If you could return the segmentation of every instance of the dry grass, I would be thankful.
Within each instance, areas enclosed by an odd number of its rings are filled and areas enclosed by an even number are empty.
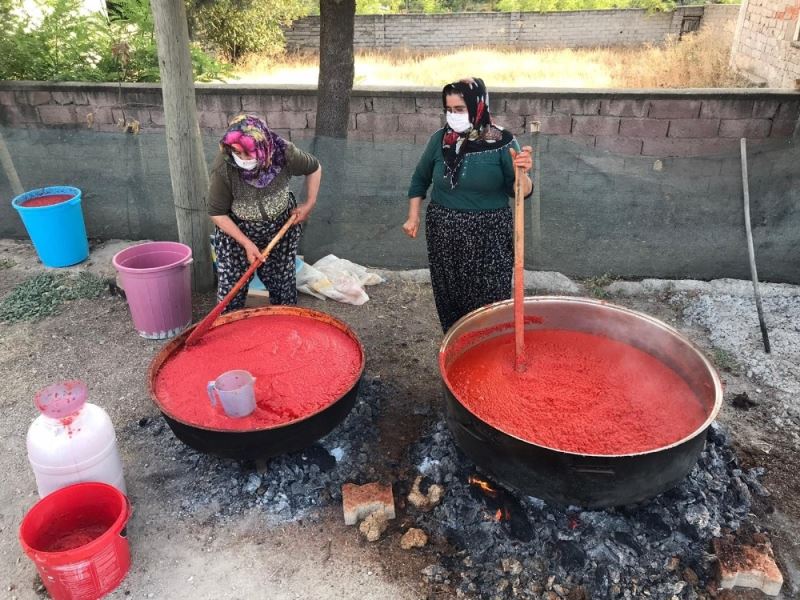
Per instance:
[[[415,86],[439,87],[448,81],[466,75],[480,76],[493,87],[669,88],[736,87],[748,85],[727,66],[731,44],[730,31],[722,35],[717,31],[708,30],[687,36],[681,41],[673,40],[663,45],[631,48],[523,50],[474,48],[433,54],[405,51],[382,53],[371,51],[356,52],[355,84],[396,88]],[[288,54],[278,58],[249,57],[238,66],[235,72],[239,83],[317,84],[318,60],[314,54]]]

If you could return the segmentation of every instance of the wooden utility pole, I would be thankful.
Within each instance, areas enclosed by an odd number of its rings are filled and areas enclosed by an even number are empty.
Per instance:
[[[208,175],[196,110],[195,93],[185,5],[183,0],[152,0],[152,4],[161,78],[169,164],[179,240],[191,247],[193,255],[193,290],[198,291],[208,291],[214,286],[209,244],[210,222],[206,209],[206,195],[208,188]]]

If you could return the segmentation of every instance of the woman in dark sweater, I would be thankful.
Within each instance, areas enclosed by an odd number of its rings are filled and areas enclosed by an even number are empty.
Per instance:
[[[296,304],[295,260],[303,223],[315,205],[321,179],[321,168],[318,160],[272,132],[262,120],[252,115],[242,115],[235,118],[220,143],[220,150],[211,167],[208,200],[209,214],[215,225],[214,245],[217,257],[218,290],[217,299],[222,300],[254,260],[261,260],[260,253],[293,213],[299,224],[291,227],[257,271],[269,294],[271,304]],[[306,176],[306,202],[298,206],[289,188],[290,177],[300,175]],[[226,311],[242,308],[245,304],[248,289],[246,285],[227,306]]]
[[[434,298],[441,326],[445,332],[462,316],[484,305],[511,297],[513,262],[513,221],[508,198],[514,195],[515,166],[524,169],[523,190],[526,197],[532,193],[532,183],[527,173],[532,168],[531,147],[520,148],[513,135],[492,123],[487,92],[482,79],[459,80],[444,87],[442,95],[448,125],[432,135],[413,175],[408,193],[409,213],[402,230],[413,239],[419,230],[421,203],[432,183],[431,200],[426,212],[425,229]]]

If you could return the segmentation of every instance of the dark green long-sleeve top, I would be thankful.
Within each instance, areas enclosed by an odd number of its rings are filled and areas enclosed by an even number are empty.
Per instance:
[[[448,208],[467,211],[491,210],[507,207],[510,199],[514,194],[514,168],[509,149],[521,150],[515,138],[498,148],[466,154],[462,163],[458,183],[455,189],[451,189],[450,181],[444,177],[445,168],[442,150],[442,142],[445,129],[441,129],[432,135],[414,171],[408,193],[409,198],[426,197],[428,189],[432,183],[431,201]]]

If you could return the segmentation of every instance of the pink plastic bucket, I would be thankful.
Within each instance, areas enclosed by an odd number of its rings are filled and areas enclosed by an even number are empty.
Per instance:
[[[35,564],[45,586],[53,600],[95,600],[108,594],[120,584],[130,568],[130,549],[124,530],[131,515],[131,507],[125,495],[113,486],[103,483],[88,482],[61,488],[42,499],[25,515],[19,530],[19,540],[25,552]]]
[[[113,257],[113,264],[117,271],[129,305],[134,325],[140,336],[151,339],[164,339],[172,337],[184,330],[191,322],[191,273],[192,251],[187,245],[174,242],[149,242],[123,249]]]

